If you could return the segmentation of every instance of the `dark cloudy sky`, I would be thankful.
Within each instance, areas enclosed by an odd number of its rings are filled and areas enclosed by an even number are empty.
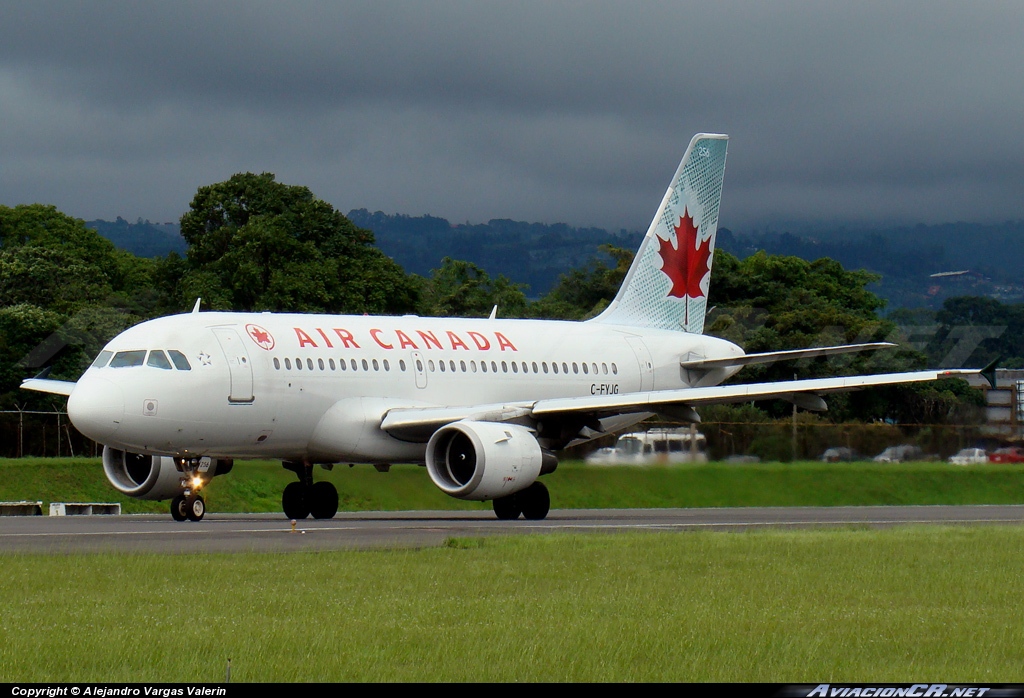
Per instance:
[[[731,134],[721,221],[734,229],[790,221],[995,221],[1024,218],[1024,2],[559,2],[295,2],[4,2],[0,5],[0,204],[47,202],[78,218],[177,220],[198,188],[241,171],[271,171],[288,184],[303,184],[337,207],[444,216],[456,222],[500,218],[645,229],[691,136],[700,130]]]

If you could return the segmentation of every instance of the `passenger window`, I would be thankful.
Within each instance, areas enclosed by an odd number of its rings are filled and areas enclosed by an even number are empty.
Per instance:
[[[518,373],[518,366],[514,360],[512,363],[511,361],[511,365],[513,372],[514,373]]]
[[[400,371],[405,372],[406,370],[406,364],[404,360],[405,359],[401,359],[399,363]]]
[[[609,374],[608,373],[608,367],[607,363],[602,363],[602,373],[605,375]]]
[[[503,373],[507,373],[508,371],[507,363],[503,360],[501,363]]]
[[[559,371],[558,362],[553,362],[552,365],[553,373],[558,375]]]
[[[460,367],[462,372],[466,372],[467,368],[466,366],[466,362],[464,360],[460,360]]]
[[[522,363],[522,372],[525,374],[529,372],[528,366],[526,362],[524,360]]]
[[[357,361],[354,358],[350,360],[351,362],[351,370],[356,371],[358,367]]]
[[[171,364],[164,352],[160,350],[151,351],[147,362],[147,366],[165,370],[172,370]]]
[[[372,362],[374,372],[375,371],[379,371],[379,363],[377,359],[373,359]]]
[[[276,370],[280,370],[281,366],[280,361],[276,356],[273,360],[273,363]]]
[[[582,365],[583,372],[584,374],[588,374],[588,365],[584,362]]]
[[[142,366],[145,360],[146,354],[146,350],[137,350],[135,351],[129,351],[119,352],[115,354],[110,364],[111,368],[131,367]]]
[[[579,372],[578,368],[578,364],[575,362],[572,363],[573,372],[574,374],[578,374]]]
[[[291,370],[292,367],[291,364],[290,358],[286,357],[284,361],[286,370]]]
[[[307,358],[306,363],[307,361],[307,367],[309,370],[313,370],[314,366],[311,358]]]
[[[342,359],[341,358],[338,362],[339,367],[342,371],[346,371],[348,367],[347,364],[346,360]]]
[[[368,371],[369,367],[368,363],[366,359],[362,359],[361,362],[363,371]]]
[[[383,362],[383,366],[385,371],[390,371],[390,365],[388,360],[384,358]]]
[[[611,365],[613,374],[616,375],[617,375],[617,365],[613,362]]]
[[[438,362],[438,367],[441,372],[445,372],[446,370],[446,366],[444,361],[443,360]]]
[[[298,370],[302,370],[303,366],[303,364],[301,358],[296,358],[295,363],[296,369]]]
[[[452,372],[456,372],[456,366],[454,360],[450,360],[449,363],[450,368]]]
[[[487,373],[488,370],[486,361],[481,361],[480,368],[483,373]]]
[[[336,370],[335,361],[333,358],[329,358],[328,362],[331,370],[333,371]]]
[[[318,366],[321,371],[323,371],[325,366],[322,358],[321,358],[319,359],[318,360]]]
[[[101,351],[94,361],[91,367],[97,368],[101,368],[105,366],[113,355],[113,352],[104,350],[105,351]]]
[[[597,375],[598,373],[598,368],[596,363],[592,363],[591,365],[592,371],[593,374]]]
[[[566,362],[562,362],[562,371],[564,374],[568,374],[569,370],[568,371],[568,366]]]

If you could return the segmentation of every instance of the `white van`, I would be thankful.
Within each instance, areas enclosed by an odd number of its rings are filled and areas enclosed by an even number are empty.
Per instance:
[[[614,465],[640,465],[697,462],[707,462],[706,447],[706,438],[702,433],[684,427],[682,428],[653,428],[643,432],[632,432],[620,436],[614,447],[599,449],[586,458],[586,463],[591,464]]]

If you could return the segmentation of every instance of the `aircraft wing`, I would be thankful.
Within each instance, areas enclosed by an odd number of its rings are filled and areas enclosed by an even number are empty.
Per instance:
[[[888,342],[868,343],[768,352],[729,357],[710,359],[698,359],[681,361],[680,366],[685,369],[706,370],[721,368],[743,367],[747,365],[771,363],[790,360],[814,358],[882,349],[898,346]]]
[[[21,388],[46,393],[70,396],[76,385],[76,382],[49,379],[34,378],[24,380],[21,385]]]
[[[810,410],[822,411],[827,408],[819,395],[878,386],[926,382],[946,378],[977,374],[979,370],[927,370],[913,372],[867,375],[678,389],[597,396],[544,399],[533,402],[471,406],[394,408],[388,411],[381,423],[382,429],[401,438],[426,439],[436,429],[453,422],[465,419],[502,422],[565,415],[586,415],[600,418],[615,415],[657,412],[667,406],[693,407],[703,405],[744,402],[769,399],[784,399]]]
[[[756,400],[777,399],[792,400],[796,395],[811,398],[807,404],[813,404],[813,397],[821,394],[850,391],[868,387],[932,381],[956,376],[978,374],[978,370],[933,370],[901,373],[868,375],[704,387],[610,395],[540,400],[533,404],[531,414],[538,417],[568,412],[587,412],[603,414],[631,411],[645,411],[656,412],[658,407],[673,404],[691,406],[745,402]]]

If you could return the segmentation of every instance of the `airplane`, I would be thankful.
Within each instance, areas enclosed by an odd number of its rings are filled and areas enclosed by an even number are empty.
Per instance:
[[[370,463],[385,471],[393,462],[424,464],[433,485],[454,498],[491,502],[498,519],[544,519],[550,509],[550,494],[539,478],[556,471],[557,451],[628,427],[656,414],[696,422],[699,406],[780,398],[807,410],[827,410],[823,395],[869,387],[927,381],[979,371],[937,370],[732,385],[721,384],[747,365],[875,350],[893,345],[884,342],[747,354],[738,345],[703,333],[728,142],[726,134],[697,134],[690,142],[616,297],[598,317],[581,322],[486,318],[211,312],[194,311],[143,322],[112,338],[76,383],[39,377],[23,381],[25,389],[68,396],[69,419],[82,434],[102,445],[103,472],[115,489],[133,498],[169,500],[173,519],[200,521],[207,510],[201,492],[213,477],[229,473],[236,458],[277,459],[298,478],[283,489],[282,510],[289,519],[329,519],[338,512],[338,492],[329,481],[314,481],[314,465],[329,469],[339,463]]]

